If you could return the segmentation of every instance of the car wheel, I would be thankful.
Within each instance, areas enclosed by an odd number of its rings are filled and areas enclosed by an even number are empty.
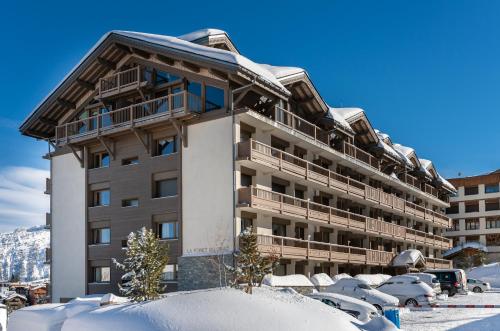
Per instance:
[[[484,291],[479,287],[474,287],[473,290],[474,293],[481,293]]]
[[[412,299],[408,299],[405,303],[406,306],[409,306],[418,307],[418,303],[415,299],[411,298]]]
[[[376,304],[372,305],[375,307],[380,315],[383,315],[383,310],[381,306]]]
[[[451,297],[452,297],[457,293],[455,292],[449,292],[448,296]]]

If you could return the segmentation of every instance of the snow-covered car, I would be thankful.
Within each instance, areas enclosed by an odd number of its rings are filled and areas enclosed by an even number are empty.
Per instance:
[[[400,305],[412,306],[427,305],[435,303],[436,299],[436,295],[431,287],[419,280],[416,276],[401,275],[392,277],[380,285],[377,289],[382,292],[393,296],[399,299]]]
[[[366,281],[354,278],[344,278],[337,281],[335,284],[328,286],[325,292],[342,294],[348,296],[365,301],[373,305],[381,313],[385,307],[393,307],[398,305],[399,301],[396,297],[384,293],[372,288]]]
[[[336,293],[329,293],[323,292],[321,293],[315,293],[306,295],[309,297],[320,301],[335,308],[339,309],[347,313],[361,321],[366,322],[370,320],[375,317],[380,315],[377,310],[374,306],[364,301],[348,296]]]
[[[491,289],[490,283],[486,282],[484,282],[481,280],[469,278],[467,280],[467,286],[469,291],[473,291],[475,293],[481,293],[487,291]]]
[[[440,283],[436,275],[428,273],[408,273],[404,275],[415,276],[419,278],[419,280],[420,280],[428,285],[433,289],[436,294],[440,294],[442,292]]]

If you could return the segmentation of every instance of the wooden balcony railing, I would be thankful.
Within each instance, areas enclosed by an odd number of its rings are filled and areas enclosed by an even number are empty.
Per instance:
[[[250,207],[285,215],[302,218],[313,221],[320,222],[361,232],[368,232],[377,235],[384,236],[406,241],[440,247],[444,249],[451,249],[451,240],[446,238],[405,227],[343,210],[287,195],[255,187],[248,187],[239,189],[239,203],[247,205]]]
[[[318,143],[331,147],[330,140],[331,136],[330,133],[322,129],[302,118],[283,108],[276,106],[271,116],[272,119],[291,129],[298,131]],[[343,141],[340,145],[335,147],[336,150],[344,154],[362,162],[379,171],[380,171],[380,161],[369,153],[350,143]],[[422,187],[416,178],[407,174],[403,174],[397,177],[405,183],[410,185],[422,192],[432,195],[445,202],[447,202],[445,198],[440,197],[436,189],[429,185]]]
[[[403,199],[379,189],[372,187],[366,184],[324,168],[313,163],[251,139],[238,144],[238,157],[254,161],[274,169],[288,173],[333,189],[340,190],[351,195],[378,203],[382,206],[420,218],[438,225],[448,227],[449,220],[446,216]]]
[[[144,68],[137,66],[130,69],[118,72],[110,76],[99,79],[99,86],[98,97],[100,99],[121,93],[136,89],[147,83],[144,79],[143,74]]]
[[[430,269],[448,269],[452,267],[452,261],[443,259],[434,258],[430,258],[426,257],[425,259],[426,263],[426,267]]]
[[[389,265],[394,257],[394,253],[390,252],[373,250],[363,248],[298,239],[293,238],[258,234],[257,237],[258,250],[265,254],[275,254],[282,258],[297,259],[309,259],[313,260],[343,263],[365,264],[374,265]]]
[[[56,128],[56,143],[68,143],[70,139],[98,135],[115,130],[123,130],[128,129],[132,126],[139,126],[154,121],[164,120],[170,118],[177,118],[192,114],[201,112],[201,98],[186,91],[182,91],[177,93],[132,105],[112,111],[107,111],[94,116],[67,123]]]

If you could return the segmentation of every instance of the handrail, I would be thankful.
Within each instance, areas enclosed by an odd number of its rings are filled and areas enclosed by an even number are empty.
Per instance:
[[[56,127],[56,142],[63,138],[96,132],[99,133],[100,130],[114,128],[128,124],[132,124],[135,120],[151,118],[161,114],[173,117],[179,114],[187,114],[190,112],[197,113],[201,111],[201,99],[200,97],[186,91],[180,92],[134,104],[115,110],[102,113],[86,118],[66,123]]]
[[[141,66],[137,66],[123,71],[117,72],[107,77],[99,78],[99,97],[102,97],[104,93],[114,91],[120,92],[120,90],[126,87],[137,85],[138,86],[141,82]]]
[[[418,216],[427,220],[426,215],[430,215],[439,218],[448,224],[448,220],[446,216],[398,197],[396,195],[383,192],[383,190],[374,187],[320,166],[291,154],[260,142],[250,138],[249,142],[251,150],[254,150],[267,156],[277,158],[276,166],[281,170],[284,168],[288,169],[287,164],[293,164],[293,168],[298,167],[304,169],[301,173],[293,172],[298,175],[303,176],[307,179],[322,183],[330,186],[332,181],[336,180],[346,184],[348,188],[352,186],[361,190],[365,191],[365,197],[391,207],[395,209],[399,209],[408,214],[416,215],[416,212],[406,208],[403,208],[403,204],[408,207],[419,212]],[[324,176],[324,180],[321,180],[320,176]],[[243,142],[239,144],[242,145],[247,142]]]
[[[413,242],[418,242],[417,238],[410,239],[408,234],[421,237],[427,243],[427,239],[438,240],[450,244],[450,239],[395,224],[372,218],[333,207],[328,206],[276,192],[253,186],[249,187],[240,189],[240,202],[252,202],[250,201],[244,201],[252,198],[252,196],[277,204],[276,208],[282,211],[285,209],[287,214],[294,213],[299,216],[308,219],[318,219],[330,223],[332,222],[332,217],[339,217],[348,220],[347,226],[351,227],[355,225],[350,223],[350,221],[361,222],[365,223],[364,228],[365,231],[373,231],[388,235],[400,237],[405,240]],[[323,215],[314,214],[314,212],[328,214],[328,219],[324,219]]]

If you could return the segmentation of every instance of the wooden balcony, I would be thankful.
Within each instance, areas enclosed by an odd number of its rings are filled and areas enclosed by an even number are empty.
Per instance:
[[[326,145],[329,145],[329,133],[321,129],[315,125],[300,117],[291,112],[280,107],[276,106],[272,115],[272,119],[284,125],[293,130],[295,130],[305,135],[309,138]]]
[[[452,262],[453,261],[449,260],[434,258],[426,258],[428,257],[425,258],[426,262],[426,267],[430,269],[447,269],[452,268]]]
[[[137,66],[136,67],[126,70],[118,72],[110,76],[99,79],[99,86],[97,98],[102,99],[107,98],[138,89],[145,86],[150,83],[145,78],[144,72],[144,68]]]
[[[341,245],[277,236],[258,234],[257,241],[259,251],[265,254],[277,254],[280,258],[293,259],[306,259],[319,261],[343,263],[362,264],[388,266],[394,257],[394,253],[367,249],[350,246]]]
[[[346,142],[344,140],[338,150],[351,157],[368,165],[376,170],[380,170],[380,164],[379,160],[370,154],[355,146]]]
[[[238,144],[238,158],[253,161],[268,167],[334,189],[362,199],[377,203],[386,208],[417,217],[425,221],[431,222],[440,226],[448,227],[449,220],[446,216],[403,199],[393,194],[387,193],[380,189],[372,187],[366,184],[324,168],[313,163],[251,139]]]
[[[55,139],[57,144],[65,144],[78,142],[98,137],[99,136],[129,130],[134,127],[140,127],[165,121],[172,119],[186,119],[195,116],[201,112],[202,106],[200,97],[185,91],[184,91],[132,105],[112,111],[102,113],[98,115],[57,126]]]
[[[370,233],[376,236],[381,236],[398,240],[448,249],[451,247],[451,240],[446,238],[411,229],[406,227],[376,219],[328,206],[301,199],[291,196],[255,187],[248,187],[239,189],[239,205],[271,212],[277,214],[295,217],[305,219],[355,231],[365,233]]]

